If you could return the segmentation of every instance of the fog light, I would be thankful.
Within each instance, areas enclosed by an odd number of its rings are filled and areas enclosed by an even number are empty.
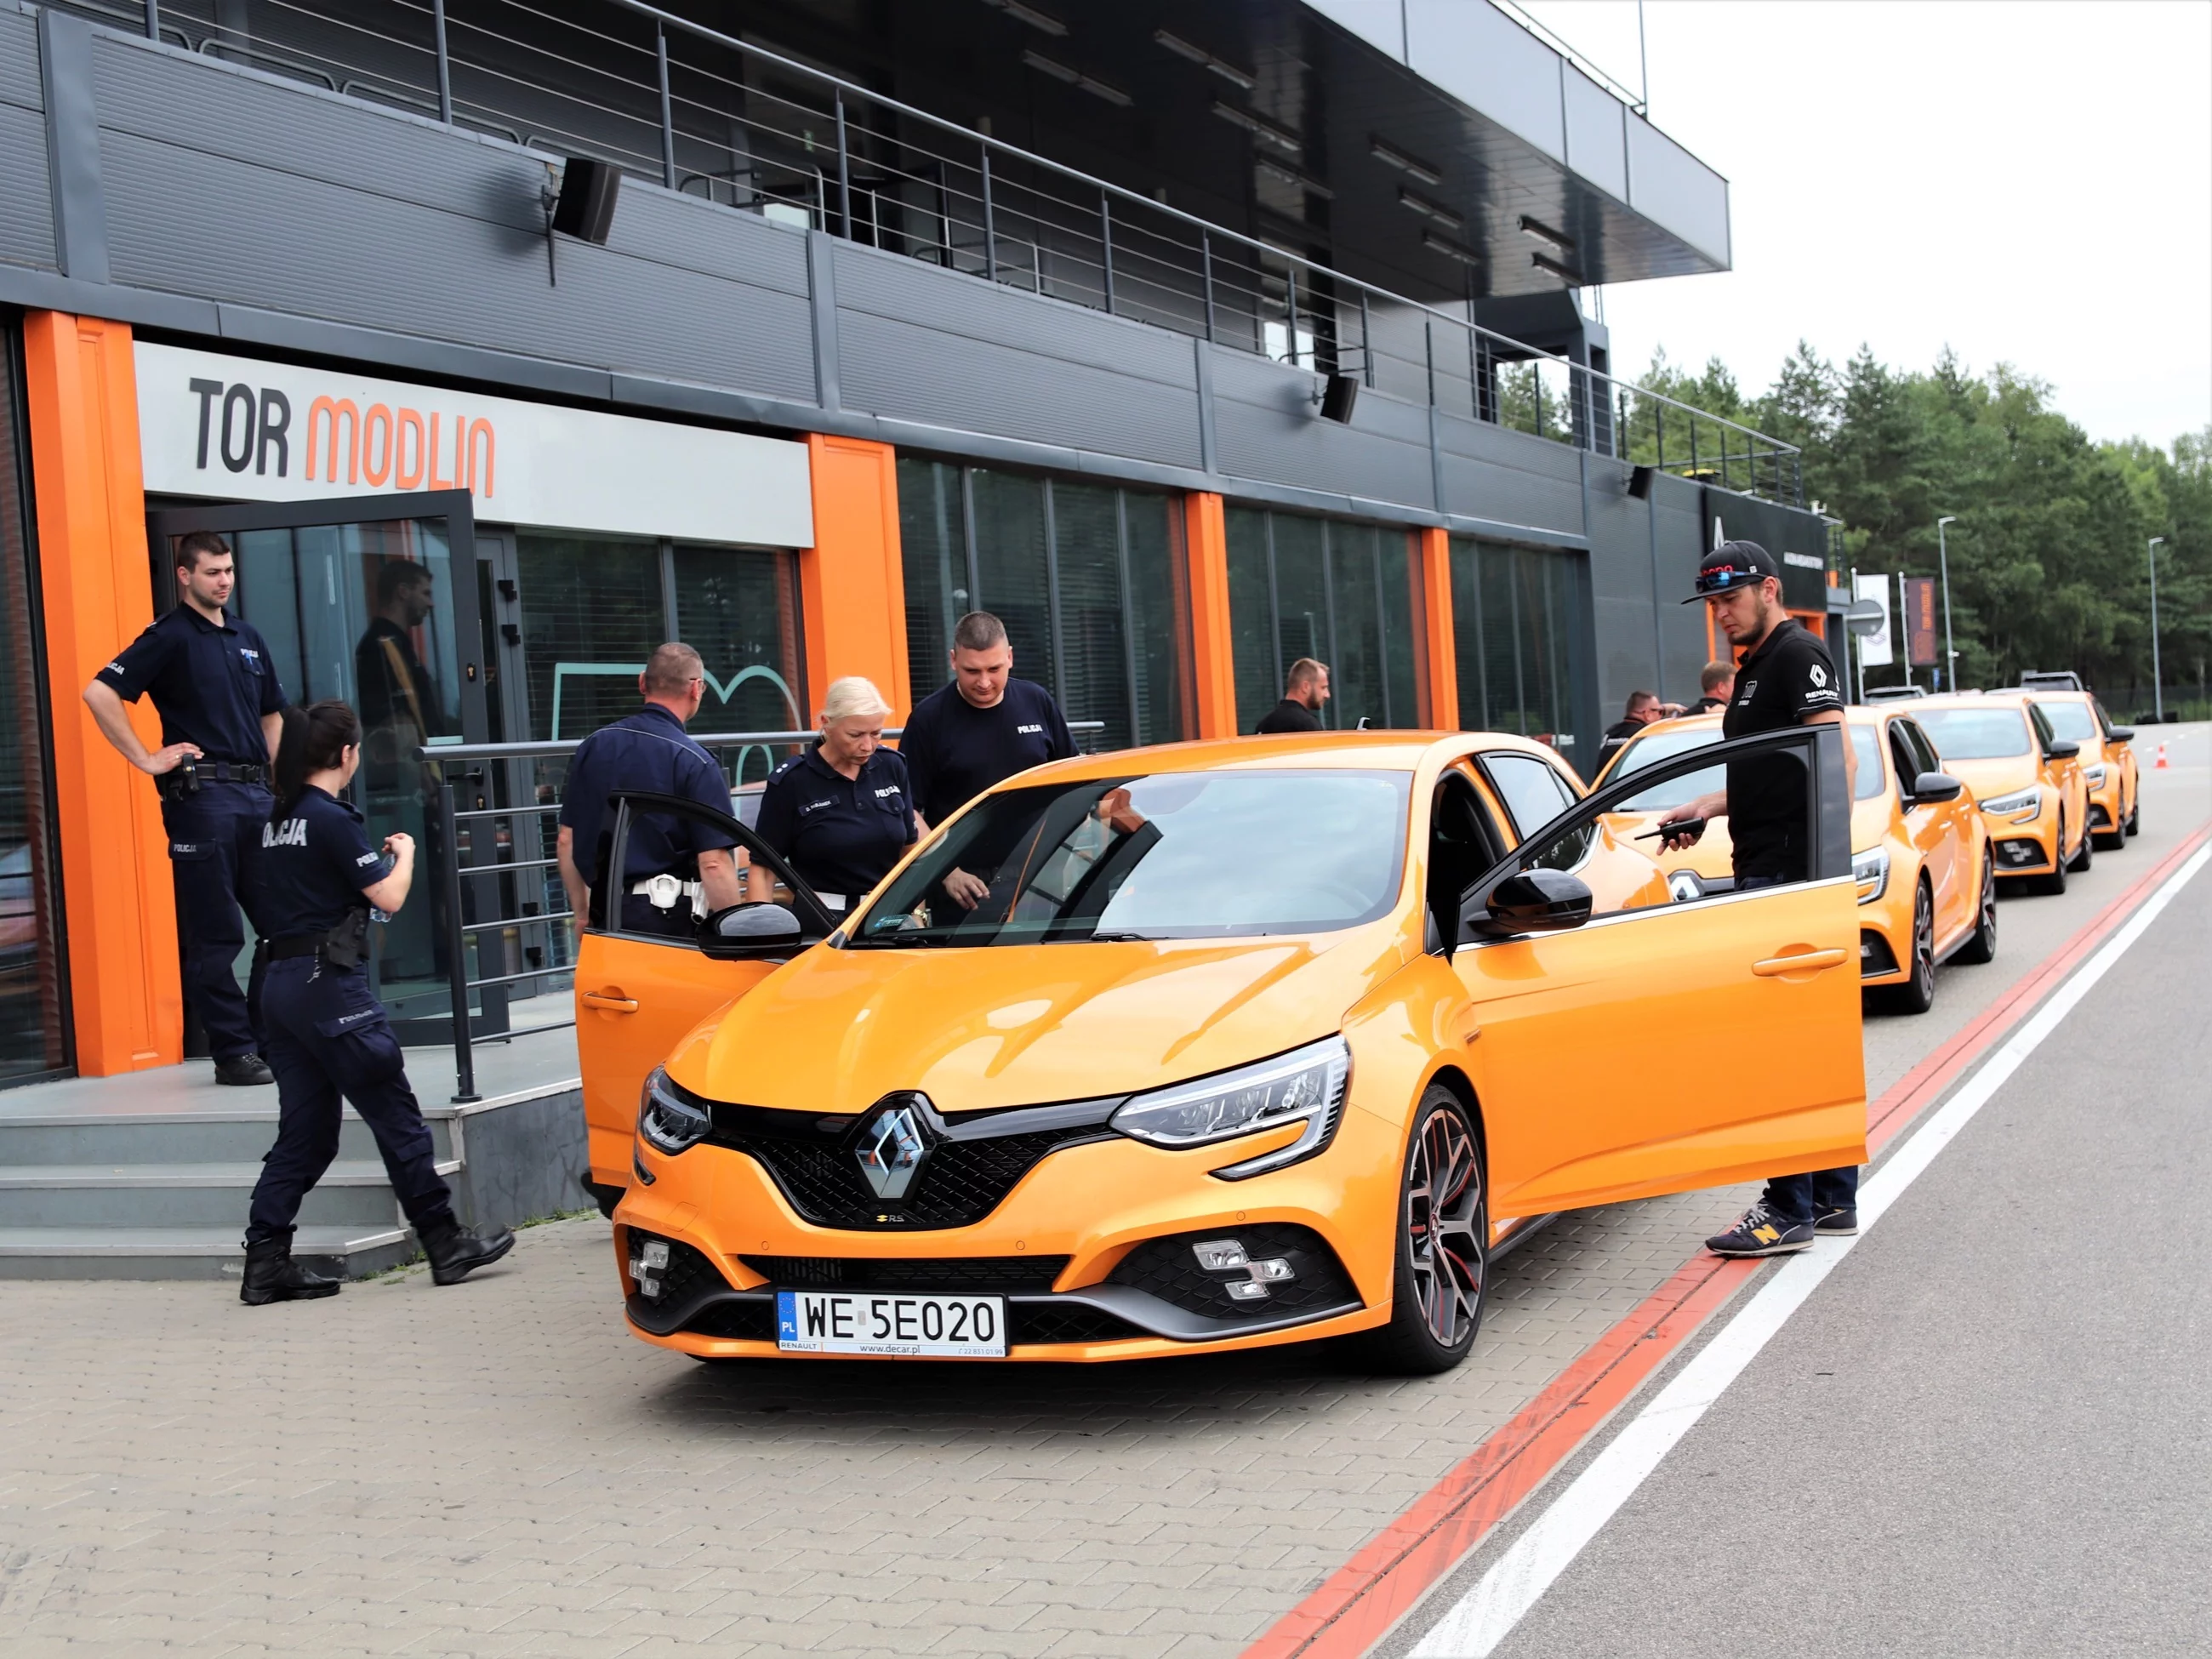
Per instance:
[[[644,1267],[649,1269],[665,1269],[670,1262],[670,1246],[665,1241],[655,1240],[642,1244],[638,1259]]]
[[[1295,1271],[1286,1259],[1276,1258],[1253,1262],[1249,1270],[1255,1282],[1269,1282],[1287,1281],[1296,1278]]]
[[[1194,1255],[1201,1268],[1209,1272],[1243,1269],[1249,1266],[1249,1259],[1241,1243],[1234,1238],[1199,1243],[1192,1247]]]
[[[1224,1286],[1233,1301],[1247,1303],[1267,1299],[1271,1294],[1266,1285],[1253,1280],[1247,1279],[1231,1282]]]
[[[671,1256],[670,1244],[663,1239],[641,1242],[629,1261],[629,1272],[640,1295],[649,1300],[657,1300],[663,1292],[663,1281],[659,1276],[669,1266]]]

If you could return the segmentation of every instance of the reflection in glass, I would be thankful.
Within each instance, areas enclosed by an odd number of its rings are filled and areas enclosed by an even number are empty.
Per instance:
[[[1061,636],[1064,711],[1069,718],[1095,718],[1105,722],[1097,747],[1117,750],[1132,744],[1126,609],[1121,589],[1118,492],[1111,488],[1055,481],[1053,489],[1053,522]]]
[[[703,733],[810,729],[813,713],[805,708],[794,573],[787,554],[757,549],[678,545],[672,552],[678,637],[700,653],[708,684],[694,731]],[[762,781],[789,750],[746,749],[735,757],[735,782]]]
[[[1239,729],[1249,732],[1261,718],[1273,708],[1282,694],[1285,664],[1277,662],[1267,543],[1267,515],[1254,509],[1226,507],[1224,518],[1234,683]]]
[[[516,537],[532,737],[544,739],[575,739],[635,711],[639,702],[636,678],[652,649],[665,640],[667,625],[658,543],[651,540],[543,535],[525,532]]]
[[[997,616],[1005,625],[1014,657],[1014,675],[1053,690],[1058,683],[1047,565],[1043,480],[1031,476],[977,468],[972,474],[979,605]],[[931,690],[951,677],[946,667],[926,688]]]
[[[957,465],[901,456],[896,464],[910,687],[916,700],[945,683],[951,633],[959,616],[971,608],[967,562],[967,538],[961,470]]]

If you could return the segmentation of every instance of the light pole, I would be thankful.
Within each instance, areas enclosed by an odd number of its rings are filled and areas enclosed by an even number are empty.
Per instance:
[[[2161,677],[2160,659],[2155,576],[2155,550],[2166,538],[2161,536],[2149,538],[2147,550],[2150,584],[2150,614],[2154,661],[2154,717],[2161,723],[2163,719]]]
[[[1956,692],[1956,653],[1953,645],[1951,609],[1948,582],[1948,557],[1943,527],[1956,520],[1956,514],[1939,517],[1936,524],[1939,538],[1939,568],[1941,572],[1944,610],[1945,647],[1946,658],[1942,690]]]

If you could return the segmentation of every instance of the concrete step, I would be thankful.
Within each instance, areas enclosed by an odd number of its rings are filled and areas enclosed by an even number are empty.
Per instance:
[[[243,1211],[233,1224],[217,1227],[48,1227],[0,1229],[0,1279],[238,1279],[243,1271]],[[337,1272],[349,1279],[366,1278],[408,1260],[417,1253],[414,1235],[403,1226],[369,1227],[302,1226],[294,1237],[293,1253],[323,1272]]]
[[[201,1164],[258,1161],[274,1142],[277,1121],[272,1100],[267,1109],[119,1114],[0,1116],[0,1166]],[[343,1114],[338,1157],[342,1160],[376,1161],[378,1154],[370,1128],[349,1109]],[[449,1115],[428,1116],[435,1156],[442,1161],[453,1157],[453,1124]]]
[[[258,1162],[0,1166],[0,1230],[29,1229],[243,1227],[261,1164]],[[374,1231],[398,1224],[398,1206],[380,1160],[336,1162],[308,1194],[301,1213],[301,1224]],[[452,1175],[459,1166],[452,1161],[440,1165],[441,1174]]]

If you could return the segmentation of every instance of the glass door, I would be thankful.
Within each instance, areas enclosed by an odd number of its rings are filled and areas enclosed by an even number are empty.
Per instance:
[[[178,541],[195,531],[214,530],[232,540],[239,576],[234,606],[267,638],[286,696],[295,703],[339,697],[356,708],[363,723],[362,762],[352,789],[373,842],[398,830],[415,837],[428,902],[410,904],[384,929],[374,969],[380,994],[405,1041],[432,1041],[450,1016],[445,912],[448,898],[434,769],[420,757],[422,749],[489,739],[473,514],[467,490],[380,495],[327,502],[186,507],[149,514],[157,611],[176,604],[172,568]],[[503,998],[490,991],[483,1018],[503,1027]]]

